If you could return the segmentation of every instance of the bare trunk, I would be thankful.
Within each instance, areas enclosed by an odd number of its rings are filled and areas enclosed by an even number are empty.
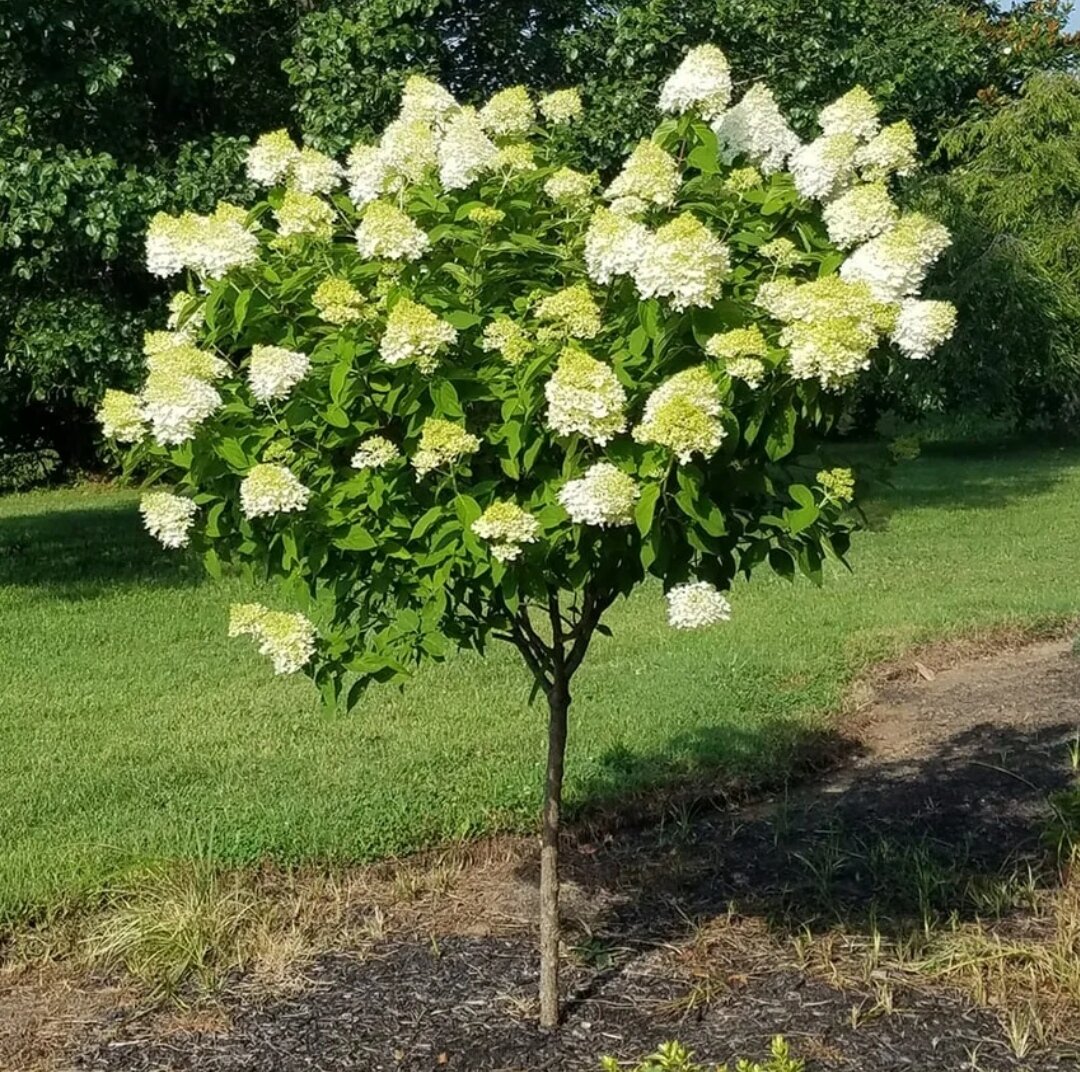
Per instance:
[[[559,907],[559,843],[560,813],[567,732],[567,718],[570,701],[568,686],[560,664],[548,695],[549,712],[548,753],[542,825],[540,892],[540,1026],[547,1029],[557,1028],[559,1020],[559,991],[558,987],[560,930]]]

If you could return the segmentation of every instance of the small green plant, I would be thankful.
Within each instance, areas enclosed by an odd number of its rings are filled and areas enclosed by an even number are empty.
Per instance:
[[[631,1066],[623,1065],[612,1057],[602,1058],[601,1065],[604,1072],[708,1072],[707,1067],[694,1061],[694,1055],[677,1042],[669,1042],[660,1046],[658,1050],[639,1064]],[[734,1066],[724,1065],[716,1066],[716,1072],[753,1072],[802,1072],[805,1062],[791,1057],[789,1046],[782,1037],[778,1036],[771,1041],[769,1059],[763,1063],[753,1062],[748,1059],[738,1059]]]

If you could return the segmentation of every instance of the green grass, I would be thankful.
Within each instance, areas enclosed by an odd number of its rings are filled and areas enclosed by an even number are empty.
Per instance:
[[[532,822],[540,785],[544,715],[527,704],[528,682],[511,651],[496,651],[485,661],[463,656],[422,673],[405,688],[376,691],[349,717],[324,717],[305,679],[277,680],[246,642],[225,638],[227,605],[244,593],[238,582],[213,584],[180,556],[164,552],[140,531],[132,493],[90,488],[28,494],[0,499],[0,922],[103,886],[134,864],[206,853],[223,861],[372,858],[448,838]],[[1080,530],[1080,451],[998,450],[964,455],[936,454],[901,469],[894,492],[873,507],[874,529],[856,537],[852,574],[833,569],[823,590],[765,575],[734,589],[732,623],[706,634],[675,634],[665,626],[659,590],[649,587],[610,614],[615,639],[599,640],[576,684],[570,746],[569,797],[577,803],[706,769],[741,775],[781,772],[804,736],[822,728],[853,674],[868,662],[935,635],[1080,610],[1075,534]]]

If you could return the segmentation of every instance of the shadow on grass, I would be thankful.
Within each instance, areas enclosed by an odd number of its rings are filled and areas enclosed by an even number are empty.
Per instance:
[[[0,518],[0,587],[18,588],[35,598],[71,600],[92,600],[114,589],[150,585],[156,588],[196,586],[202,580],[201,567],[182,553],[166,551],[145,532],[134,501],[87,509],[63,510],[50,513]]]
[[[657,946],[685,941],[699,920],[722,918],[734,905],[739,916],[760,918],[778,933],[789,936],[832,931],[901,939],[928,929],[976,919],[1002,919],[1028,908],[1033,890],[1055,885],[1060,877],[1047,836],[1053,811],[1048,798],[1071,782],[1065,746],[1078,731],[1074,720],[1031,729],[986,722],[954,733],[930,756],[856,765],[850,774],[819,784],[792,785],[764,803],[734,812],[715,798],[669,805],[662,820],[608,829],[603,816],[584,816],[571,836],[603,851],[569,855],[568,878],[596,894],[617,890],[616,906],[591,934],[609,935],[618,944]],[[823,736],[814,746],[821,750],[855,747],[843,738]],[[608,973],[600,972],[579,999],[584,1000],[621,968],[614,964]],[[651,755],[633,761],[644,768],[664,760]],[[612,755],[612,763],[623,770],[627,757]]]
[[[918,460],[900,465],[887,485],[878,486],[865,504],[867,527],[873,531],[885,530],[893,514],[907,510],[930,509],[981,510],[1005,508],[1020,501],[1044,495],[1053,490],[1067,472],[1080,465],[1080,448],[1060,448],[1054,451],[1025,449],[1012,443],[930,445]]]

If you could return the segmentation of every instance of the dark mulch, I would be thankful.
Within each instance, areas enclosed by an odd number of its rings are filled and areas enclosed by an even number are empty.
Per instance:
[[[329,1072],[439,1069],[573,1072],[596,1068],[599,1055],[637,1056],[676,1036],[709,1061],[764,1054],[770,1036],[783,1033],[812,1070],[1073,1070],[1080,1067],[1075,1051],[1052,1043],[1022,1060],[1014,1056],[997,1017],[956,990],[892,982],[893,1009],[879,1009],[880,979],[837,981],[798,965],[793,938],[800,933],[906,934],[928,914],[937,921],[974,914],[962,891],[1046,855],[1039,844],[1047,815],[1046,794],[1070,780],[1065,747],[1080,725],[1080,661],[1066,657],[1064,643],[1046,643],[937,674],[912,675],[885,688],[861,733],[858,759],[819,783],[735,812],[709,807],[675,810],[661,822],[602,838],[580,830],[567,853],[570,903],[600,908],[579,912],[565,974],[567,1022],[558,1035],[543,1035],[532,1020],[537,965],[528,929],[389,937],[362,959],[344,953],[319,959],[303,989],[289,995],[255,997],[239,989],[225,1000],[229,1029],[159,1036],[129,1013],[117,1013],[74,1060],[74,1068],[99,1072]],[[523,888],[534,880],[531,858],[512,877]]]
[[[601,980],[586,999],[572,1003],[564,1028],[556,1035],[545,1035],[515,1015],[514,999],[530,999],[535,983],[534,951],[527,940],[457,939],[445,941],[438,952],[415,942],[389,944],[378,958],[360,964],[343,956],[324,959],[305,994],[261,1008],[239,1010],[231,1031],[223,1037],[194,1037],[150,1045],[113,1042],[79,1062],[79,1068],[185,1072],[258,1072],[424,1070],[597,1070],[599,1054],[639,1055],[674,1035],[703,1055],[761,1054],[772,1034],[783,1033],[798,1051],[821,1055],[814,1067],[836,1069],[962,1069],[972,1050],[987,1051],[985,1040],[997,1033],[990,1016],[941,997],[853,1030],[850,1024],[852,997],[785,968],[749,984],[710,1006],[703,1016],[677,1023],[649,1011],[652,1006],[679,993],[671,981],[631,968]],[[1043,1069],[1074,1067],[1051,1062],[1037,1066]],[[993,1068],[1024,1067],[995,1061]]]

